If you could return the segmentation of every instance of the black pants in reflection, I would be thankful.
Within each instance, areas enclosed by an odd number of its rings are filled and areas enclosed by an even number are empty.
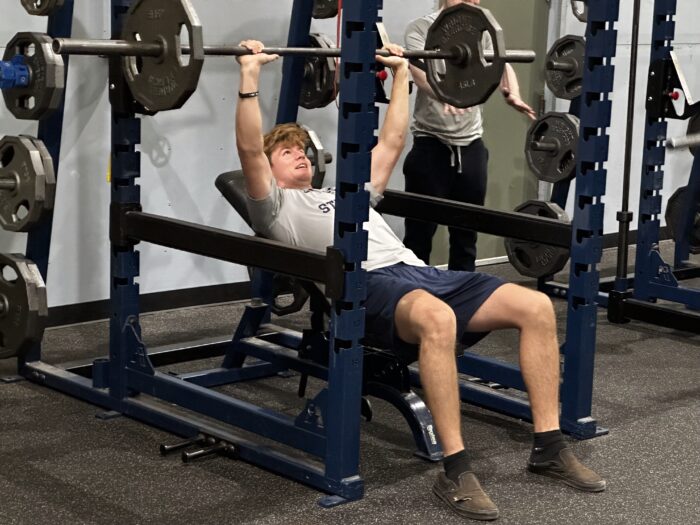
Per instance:
[[[448,146],[433,137],[416,137],[412,149],[406,157],[403,168],[405,179],[405,191],[479,205],[484,205],[487,181],[488,161],[488,151],[480,138],[467,146]],[[475,269],[477,233],[473,231],[449,228],[449,269],[471,271]],[[404,244],[428,265],[432,246],[432,240],[437,228],[437,224],[405,219],[405,229]],[[459,173],[460,165],[457,149],[461,150],[461,173]]]

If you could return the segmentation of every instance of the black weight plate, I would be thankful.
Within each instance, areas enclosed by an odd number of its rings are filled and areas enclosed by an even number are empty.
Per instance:
[[[307,109],[318,109],[327,106],[335,100],[338,92],[336,78],[336,60],[332,57],[315,56],[306,58],[299,105]],[[317,48],[334,48],[333,40],[322,34],[310,34],[310,47]]]
[[[25,232],[40,221],[46,211],[47,195],[52,205],[53,193],[53,188],[47,190],[47,178],[41,152],[32,141],[26,138],[6,136],[0,142],[0,178],[15,181],[15,189],[0,191],[0,224],[6,231]]]
[[[34,344],[41,340],[48,312],[46,289],[43,280],[37,267],[23,256],[18,254],[0,254],[0,359],[23,355]]]
[[[687,135],[700,135],[700,113],[699,113],[690,118],[687,131]],[[694,146],[690,148],[691,155],[695,156],[700,150],[700,146]]]
[[[150,112],[166,111],[182,107],[196,89],[204,60],[202,26],[189,0],[136,0],[129,9],[123,32],[123,39],[133,42],[156,42],[164,45],[165,51],[161,57],[125,57],[122,64],[127,83],[134,98]],[[183,45],[189,45],[191,52],[185,56],[180,50]]]
[[[567,35],[557,40],[553,45],[547,55],[545,73],[546,84],[555,96],[562,99],[571,100],[581,95],[584,68],[585,50],[585,39],[579,36]],[[570,71],[560,71],[549,66],[552,61],[565,63],[574,69]]]
[[[65,0],[21,0],[22,5],[29,14],[39,16],[47,16],[52,14],[61,7],[63,6]]]
[[[680,234],[684,217],[685,200],[689,194],[687,186],[678,188],[669,199],[666,210],[665,215],[666,222],[672,237],[677,242],[681,241]],[[692,253],[700,253],[700,212],[697,211],[697,204],[696,210],[691,227],[689,242],[689,246]]]
[[[550,112],[540,117],[531,125],[526,138],[525,154],[529,167],[538,178],[544,182],[555,183],[572,179],[576,173],[576,163],[579,140],[579,118],[566,113]],[[538,143],[554,146],[554,151],[538,150]]]
[[[587,0],[571,0],[571,5],[572,11],[575,17],[580,21],[586,23],[588,16],[588,11]]]
[[[336,17],[338,13],[338,0],[314,0],[313,12],[312,14],[313,18],[318,19],[324,19]]]
[[[59,106],[62,100],[65,82],[64,77],[64,64],[62,58],[54,53],[51,46],[53,41],[49,36],[39,33],[22,32],[16,34],[8,44],[4,53],[3,60],[8,61],[17,55],[23,55],[27,66],[30,71],[30,82],[28,86],[3,90],[3,96],[8,109],[17,119],[34,120],[40,119]]]
[[[562,270],[568,261],[569,255],[569,249],[544,244],[507,238],[504,242],[509,261],[520,274],[524,276],[536,278],[551,276]],[[551,202],[531,200],[526,202],[514,209],[517,212],[555,219],[566,223],[570,222],[566,212],[557,205]]]
[[[478,105],[486,101],[499,85],[505,66],[505,44],[502,29],[489,10],[474,5],[462,3],[443,10],[429,29],[426,39],[425,50],[446,51],[461,49],[467,50],[465,60],[439,59],[426,60],[426,70],[428,82],[439,99],[455,107],[466,108]],[[488,63],[484,58],[484,33],[490,36],[494,54],[492,61]]]
[[[45,200],[43,204],[43,209],[46,211],[52,210],[55,202],[56,182],[53,159],[43,142],[37,138],[27,135],[21,135],[22,138],[26,138],[30,140],[38,150],[41,156],[44,169],[45,179]]]

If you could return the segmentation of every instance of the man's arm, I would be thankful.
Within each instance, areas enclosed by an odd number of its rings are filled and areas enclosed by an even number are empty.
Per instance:
[[[269,161],[264,152],[262,120],[258,96],[246,98],[239,98],[236,111],[236,144],[246,183],[246,188],[250,197],[254,199],[263,199],[270,194],[273,177]],[[261,68],[264,64],[277,59],[277,55],[270,55],[259,53],[263,48],[263,44],[256,41],[245,41],[240,44],[252,50],[255,54],[242,56],[238,58],[240,64],[241,74],[239,92],[244,93],[256,93],[259,88],[259,77]]]
[[[534,121],[536,118],[536,112],[526,103],[521,98],[519,85],[516,73],[510,64],[506,64],[504,72],[501,79],[500,88],[505,98],[506,103],[518,111],[524,114]]]
[[[391,45],[385,47],[397,56],[383,59],[378,57],[380,61],[391,68],[394,75],[389,107],[378,138],[378,142],[372,151],[371,174],[370,183],[379,194],[383,193],[395,166],[404,148],[408,128],[409,116],[409,71],[407,61],[399,56],[404,52],[399,46]]]

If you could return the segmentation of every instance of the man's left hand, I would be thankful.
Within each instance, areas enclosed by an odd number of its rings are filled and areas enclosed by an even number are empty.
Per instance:
[[[502,92],[505,98],[506,103],[518,111],[524,114],[532,120],[536,120],[537,116],[535,111],[517,95],[514,94],[507,89],[502,89]]]

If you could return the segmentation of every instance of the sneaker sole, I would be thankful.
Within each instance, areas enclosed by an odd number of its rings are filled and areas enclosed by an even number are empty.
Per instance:
[[[472,512],[456,508],[452,502],[438,491],[434,486],[433,488],[433,494],[442,502],[446,504],[449,509],[461,517],[465,517],[471,519],[483,521],[492,521],[498,519],[499,515],[499,510],[489,513],[480,513]]]
[[[546,468],[538,467],[532,465],[528,465],[528,471],[531,473],[552,478],[560,481],[567,485],[582,491],[591,493],[602,492],[606,489],[606,483],[604,479],[600,483],[593,485],[585,484],[577,482],[566,477],[557,472],[552,471]]]

